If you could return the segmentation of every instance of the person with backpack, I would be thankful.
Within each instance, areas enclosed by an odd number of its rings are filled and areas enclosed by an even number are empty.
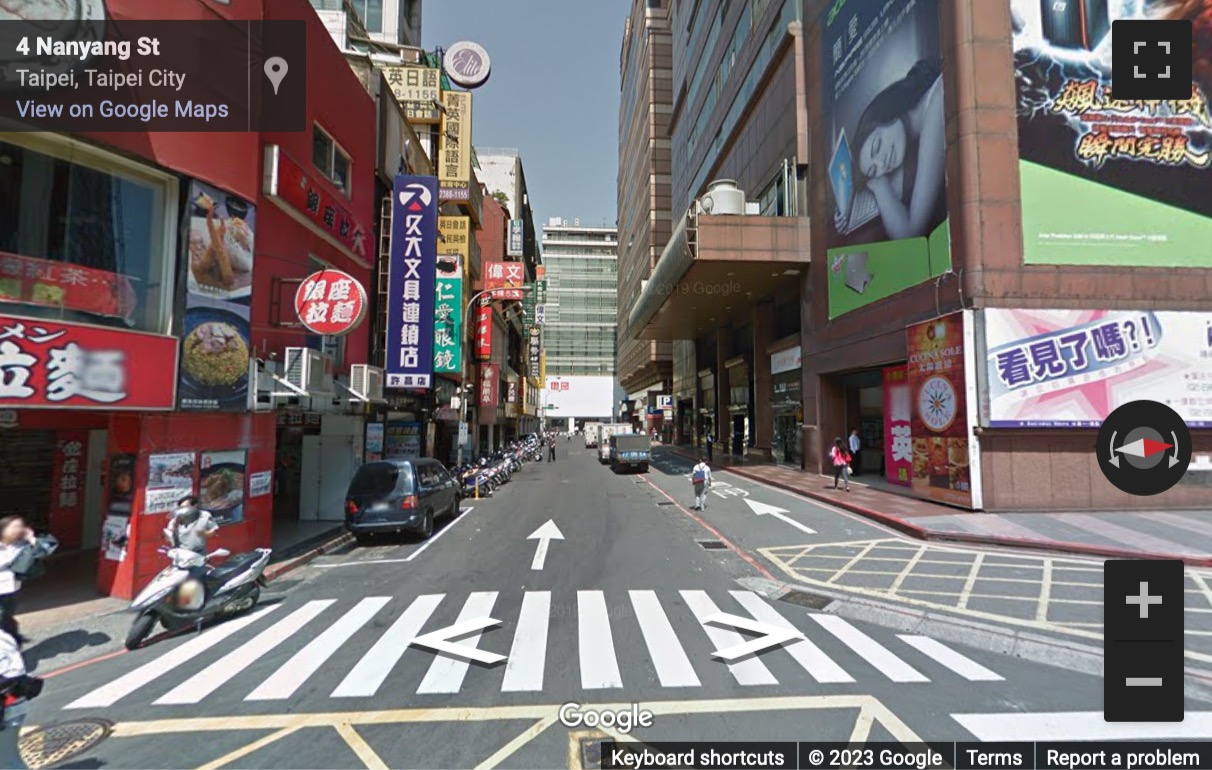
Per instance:
[[[706,505],[706,497],[707,491],[710,487],[712,482],[711,470],[707,463],[700,459],[691,471],[691,478],[694,490],[695,498],[694,510],[701,511],[705,509]]]
[[[841,437],[836,437],[830,455],[834,470],[834,489],[838,488],[839,479],[844,481],[844,489],[849,493],[850,464],[852,457]]]

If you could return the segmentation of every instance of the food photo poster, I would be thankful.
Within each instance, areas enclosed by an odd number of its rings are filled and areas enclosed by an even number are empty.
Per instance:
[[[245,450],[206,451],[200,454],[199,489],[200,507],[212,514],[218,524],[225,525],[243,521],[244,511],[247,454]]]
[[[148,460],[148,480],[145,495],[143,512],[148,514],[172,511],[181,498],[194,494],[194,480],[196,468],[196,455],[192,453],[172,453],[166,454],[151,455]]]
[[[254,204],[196,180],[191,183],[188,205],[188,250],[185,310],[178,389],[180,409],[195,411],[243,411],[247,408],[250,349],[250,307],[255,246],[256,211]]]

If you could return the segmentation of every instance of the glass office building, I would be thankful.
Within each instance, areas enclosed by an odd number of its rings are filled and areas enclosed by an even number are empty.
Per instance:
[[[555,218],[542,228],[542,263],[545,267],[548,284],[544,341],[547,377],[615,375],[617,303],[617,228],[582,226],[579,219],[571,221]]]

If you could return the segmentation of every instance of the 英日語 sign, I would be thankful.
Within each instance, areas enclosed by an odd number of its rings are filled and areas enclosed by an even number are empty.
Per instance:
[[[410,123],[427,124],[440,124],[441,114],[437,106],[441,97],[440,78],[440,71],[436,68],[409,66],[388,66],[381,69],[397,101],[405,111],[406,117]]]

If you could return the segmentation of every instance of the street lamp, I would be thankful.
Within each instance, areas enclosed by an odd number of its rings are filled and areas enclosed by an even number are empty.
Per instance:
[[[542,401],[540,410],[542,414],[542,428],[545,432],[549,426],[547,402],[551,394],[550,390],[544,388],[544,395]]]
[[[460,426],[467,426],[468,403],[470,398],[468,393],[467,384],[469,379],[467,365],[468,358],[465,345],[460,348],[462,353],[461,358],[461,366],[463,381],[463,397],[460,407]],[[484,289],[472,295],[463,310],[463,330],[469,329],[469,314],[478,299],[493,292],[504,290],[518,290],[518,287],[498,287],[491,289]],[[457,456],[457,465],[461,466],[464,461],[464,442],[459,440]],[[530,291],[532,287],[527,285],[519,289],[524,292]],[[470,440],[468,425],[468,439]]]

